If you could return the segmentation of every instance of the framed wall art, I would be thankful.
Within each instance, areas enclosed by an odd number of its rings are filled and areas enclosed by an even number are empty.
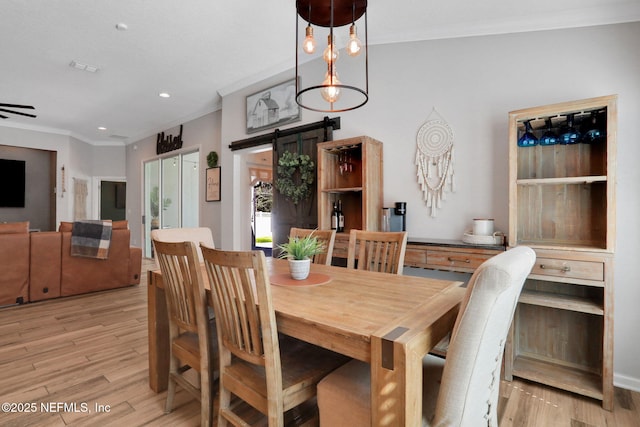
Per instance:
[[[208,202],[221,200],[221,188],[220,184],[221,176],[221,167],[215,167],[206,169],[206,201]]]
[[[251,133],[288,124],[301,120],[301,113],[299,105],[295,101],[296,82],[295,78],[285,82],[253,94],[246,97],[246,132]]]

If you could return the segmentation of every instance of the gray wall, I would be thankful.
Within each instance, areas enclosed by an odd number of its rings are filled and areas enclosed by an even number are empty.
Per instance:
[[[640,154],[637,125],[640,114],[640,50],[636,48],[640,35],[640,23],[596,27],[370,46],[370,102],[358,110],[329,116],[342,116],[342,129],[334,133],[334,139],[368,135],[384,142],[384,204],[400,201],[408,202],[408,230],[411,237],[460,238],[474,217],[493,217],[497,230],[508,231],[508,112],[516,109],[618,93],[617,239],[615,270],[615,384],[640,390],[640,364],[637,326],[640,322],[638,274],[636,257],[640,250],[640,231],[637,219],[640,215],[640,169],[637,165]],[[455,132],[455,176],[458,191],[449,194],[434,219],[424,204],[416,178],[414,162],[417,131],[435,107]],[[231,141],[245,138],[245,96],[295,76],[292,70],[223,97],[222,160],[224,164],[242,165],[242,153],[230,152],[227,147]],[[225,199],[223,205],[222,247],[242,248],[246,239],[243,229],[248,220],[242,203]],[[223,171],[223,192],[244,196],[244,177],[226,167]],[[323,114],[304,110],[303,123],[322,120]]]
[[[94,198],[99,197],[99,193],[92,185],[92,178],[101,176],[114,177],[120,177],[125,176],[125,146],[106,146],[96,147],[68,135],[7,127],[0,127],[0,145],[40,150],[53,151],[57,153],[57,163],[55,167],[56,183],[56,221],[73,221],[73,179],[84,179],[88,181],[89,193],[87,197],[87,213],[91,215]],[[24,217],[19,215],[11,220],[22,221]],[[36,227],[33,223],[31,227],[44,229],[47,227]],[[63,180],[62,170],[64,166],[65,171]]]
[[[7,146],[0,146],[0,159],[25,160],[25,206],[20,208],[0,207],[0,222],[12,222],[29,221],[30,229],[39,229],[43,231],[50,231],[51,208],[50,197],[50,151]],[[0,185],[12,185],[12,183],[1,183]]]
[[[206,156],[211,151],[221,152],[220,144],[221,114],[217,111],[184,123],[183,130],[183,146],[181,151],[191,151],[195,148],[199,150],[200,176],[200,208],[199,213],[200,225],[211,228],[216,246],[220,246],[221,236],[220,202],[205,202],[204,188],[206,165]],[[131,231],[133,245],[142,247],[143,236],[142,219],[142,213],[143,166],[144,162],[162,157],[156,154],[156,134],[144,139],[128,145],[126,149],[127,202],[127,215]],[[168,134],[177,135],[179,131],[177,127],[164,130]],[[230,199],[232,194],[222,194],[222,198]],[[219,161],[223,173],[227,166]],[[163,156],[172,155],[177,152],[171,152]]]

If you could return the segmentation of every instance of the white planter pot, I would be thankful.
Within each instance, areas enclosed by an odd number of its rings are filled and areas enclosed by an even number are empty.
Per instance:
[[[311,259],[306,259],[300,260],[288,259],[291,277],[296,280],[303,280],[307,278],[309,274]]]

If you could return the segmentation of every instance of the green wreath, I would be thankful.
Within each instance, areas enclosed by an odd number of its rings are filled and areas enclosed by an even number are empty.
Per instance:
[[[285,151],[279,159],[278,162],[276,186],[280,193],[290,200],[296,205],[302,200],[306,199],[310,196],[315,176],[315,165],[308,155],[299,155],[296,153]],[[300,173],[296,176],[297,171]]]

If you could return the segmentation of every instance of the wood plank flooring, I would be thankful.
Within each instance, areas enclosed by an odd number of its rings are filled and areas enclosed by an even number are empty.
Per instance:
[[[156,394],[148,388],[146,278],[144,272],[141,285],[133,287],[0,309],[0,402],[12,403],[15,412],[0,411],[0,426],[199,426],[199,403],[178,388],[175,409],[171,414],[164,414],[165,393]],[[640,427],[640,393],[616,388],[614,412],[603,411],[599,402],[529,382],[517,380],[513,382],[502,382],[499,414],[501,426],[546,427],[560,426],[573,427],[607,426]],[[143,265],[150,268],[153,264],[147,261]]]

